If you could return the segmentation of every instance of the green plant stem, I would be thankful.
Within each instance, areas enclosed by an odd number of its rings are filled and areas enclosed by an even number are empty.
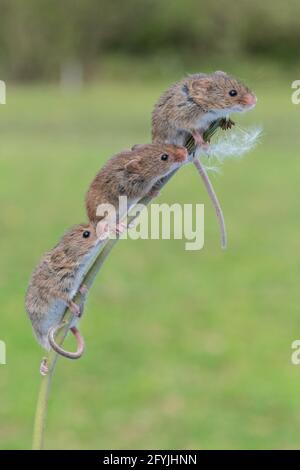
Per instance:
[[[57,353],[51,350],[47,357],[48,373],[42,377],[37,403],[34,425],[33,440],[32,449],[39,450],[43,449],[46,418],[49,397],[51,384],[58,357]],[[118,242],[119,238],[109,239],[101,245],[100,250],[94,262],[88,271],[83,282],[89,290],[91,288],[99,271],[115,245]],[[57,344],[61,345],[68,333],[70,325],[73,315],[67,307],[62,320],[66,322],[66,326],[60,330],[56,338]],[[207,140],[214,134],[219,126],[219,122],[215,121],[204,135],[204,139]],[[158,190],[162,189],[174,175],[178,170],[175,171],[161,180],[156,186]],[[186,145],[188,151],[192,154],[195,148],[194,139],[190,138]],[[79,305],[85,301],[84,297],[79,291],[73,301]],[[150,196],[146,196],[138,202],[146,206],[154,199]],[[140,215],[138,214],[126,217],[129,224]]]
[[[34,425],[32,449],[35,450],[40,450],[43,448],[44,440],[44,435],[46,419],[46,415],[48,406],[48,400],[50,392],[51,383],[56,364],[58,359],[58,355],[55,351],[51,350],[46,358],[48,369],[47,375],[42,376],[41,381],[39,393],[37,402],[35,418]],[[58,344],[62,344],[64,340],[67,335],[72,318],[71,312],[68,309],[65,313],[64,318],[67,322],[65,327],[60,330],[57,336],[56,340]]]
[[[58,356],[55,353],[55,357],[53,358],[52,367],[49,372],[46,376],[42,376],[38,398],[37,402],[35,418],[34,427],[32,449],[35,450],[40,450],[43,448],[44,440],[44,436],[46,417],[47,408],[52,376],[56,363]],[[50,359],[51,352],[49,356]]]

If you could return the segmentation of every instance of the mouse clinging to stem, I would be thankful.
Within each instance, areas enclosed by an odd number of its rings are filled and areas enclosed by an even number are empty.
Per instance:
[[[154,108],[152,115],[152,142],[169,143],[180,145],[184,145],[191,134],[194,138],[196,145],[201,146],[205,143],[203,138],[203,134],[212,122],[220,118],[227,118],[231,112],[243,112],[252,109],[255,105],[257,100],[256,97],[248,87],[235,78],[221,71],[217,71],[210,74],[201,73],[190,75],[178,82],[172,85],[159,99]]]
[[[84,342],[76,326],[83,311],[83,304],[80,308],[73,300],[79,290],[83,295],[84,300],[88,290],[82,283],[86,271],[96,255],[100,245],[106,237],[106,228],[100,238],[96,235],[96,230],[92,224],[79,224],[68,230],[54,248],[43,255],[32,275],[26,295],[25,306],[33,327],[34,332],[38,341],[48,352],[51,347],[58,353],[73,360],[79,358],[84,350]],[[55,334],[65,324],[61,321],[67,306],[74,315],[70,329],[76,338],[78,348],[75,353],[67,352],[55,343]]]
[[[107,162],[100,170],[92,182],[86,195],[86,208],[88,217],[90,221],[98,226],[103,220],[110,221],[111,217],[110,209],[118,215],[120,221],[127,211],[142,198],[147,195],[156,195],[155,184],[164,177],[184,164],[188,162],[188,154],[186,148],[177,146],[155,143],[154,144],[134,145],[131,150],[124,151],[110,158]],[[120,206],[119,199],[122,195],[127,197],[127,207]]]
[[[152,115],[152,141],[160,143],[169,143],[186,146],[192,136],[195,144],[192,159],[206,187],[215,209],[220,227],[222,248],[226,248],[227,238],[224,218],[220,204],[204,167],[199,159],[195,157],[199,150],[207,150],[208,144],[205,140],[205,134],[216,124],[224,129],[231,128],[234,123],[229,118],[230,113],[248,111],[254,107],[257,100],[255,95],[248,87],[238,80],[222,71],[217,71],[210,74],[201,73],[190,75],[172,85],[159,99],[155,105]]]

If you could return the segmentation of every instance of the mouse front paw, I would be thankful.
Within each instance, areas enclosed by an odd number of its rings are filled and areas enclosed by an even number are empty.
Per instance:
[[[119,236],[123,234],[127,229],[127,224],[123,222],[120,222],[112,229],[113,233]]]
[[[79,291],[82,296],[86,296],[87,295],[89,290],[88,291],[88,287],[84,284],[82,284],[79,289]]]
[[[236,123],[229,118],[230,119],[223,118],[225,119],[221,119],[219,125],[222,130],[227,130],[232,128],[235,124]]]
[[[152,199],[158,197],[160,194],[160,190],[154,187],[149,191],[148,196],[152,198]]]
[[[68,305],[71,312],[74,316],[79,317],[80,317],[82,312],[82,308],[74,302],[72,301],[70,301]]]

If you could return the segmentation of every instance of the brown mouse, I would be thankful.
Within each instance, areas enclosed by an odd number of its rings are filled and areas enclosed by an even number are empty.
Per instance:
[[[27,312],[32,324],[34,332],[39,343],[48,351],[51,347],[60,354],[71,359],[76,359],[82,355],[84,348],[84,342],[76,326],[83,310],[72,300],[79,290],[82,294],[86,295],[87,289],[82,283],[86,270],[96,254],[99,246],[105,237],[98,238],[94,226],[90,224],[79,224],[68,230],[54,248],[44,254],[32,275],[26,295],[25,303]],[[60,329],[63,315],[67,306],[74,315],[71,325],[71,330],[77,339],[78,349],[76,353],[66,351],[56,344],[54,338],[56,332]]]
[[[222,71],[217,71],[210,74],[200,73],[188,76],[174,84],[162,95],[154,107],[152,115],[152,142],[157,143],[163,143],[186,146],[191,135],[195,143],[195,148],[192,154],[193,158],[200,148],[206,149],[208,145],[204,140],[204,132],[220,118],[219,127],[230,128],[234,123],[228,117],[231,112],[242,112],[252,109],[257,101],[256,97],[248,87],[238,80]],[[222,209],[205,169],[200,160],[195,157],[193,162],[205,185],[216,212],[220,227],[222,248],[226,248],[227,242],[226,228]]]
[[[177,145],[185,145],[190,135],[194,137],[196,145],[201,146],[204,144],[203,133],[209,126],[213,122],[220,118],[226,118],[231,112],[241,112],[249,110],[255,106],[257,100],[256,97],[248,87],[235,78],[221,71],[217,71],[210,74],[201,73],[190,75],[172,85],[159,99],[154,108],[152,115],[152,140],[156,143],[165,143]],[[229,121],[230,127],[233,121]]]
[[[148,194],[155,194],[155,184],[161,179],[184,164],[188,161],[187,151],[184,147],[180,147],[172,145],[152,144],[145,144],[143,145],[137,145],[112,157],[103,167],[98,173],[91,184],[86,196],[86,208],[89,220],[93,223],[97,223],[103,219],[108,220],[110,216],[109,211],[99,211],[101,204],[110,204],[121,219],[126,211],[142,198]],[[123,212],[119,205],[119,196],[127,196],[127,207],[125,207]]]

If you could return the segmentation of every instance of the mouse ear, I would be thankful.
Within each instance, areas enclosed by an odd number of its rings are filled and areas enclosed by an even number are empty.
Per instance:
[[[140,163],[138,159],[133,159],[131,160],[125,164],[125,168],[128,172],[135,173],[139,172],[141,168],[140,165]]]
[[[136,144],[132,146],[131,149],[132,151],[137,150],[138,150],[144,147],[144,144]]]
[[[205,89],[209,89],[207,88],[211,86],[211,78],[204,76],[199,79],[195,79],[190,85],[191,94],[196,94],[199,96],[204,96],[205,92]]]

